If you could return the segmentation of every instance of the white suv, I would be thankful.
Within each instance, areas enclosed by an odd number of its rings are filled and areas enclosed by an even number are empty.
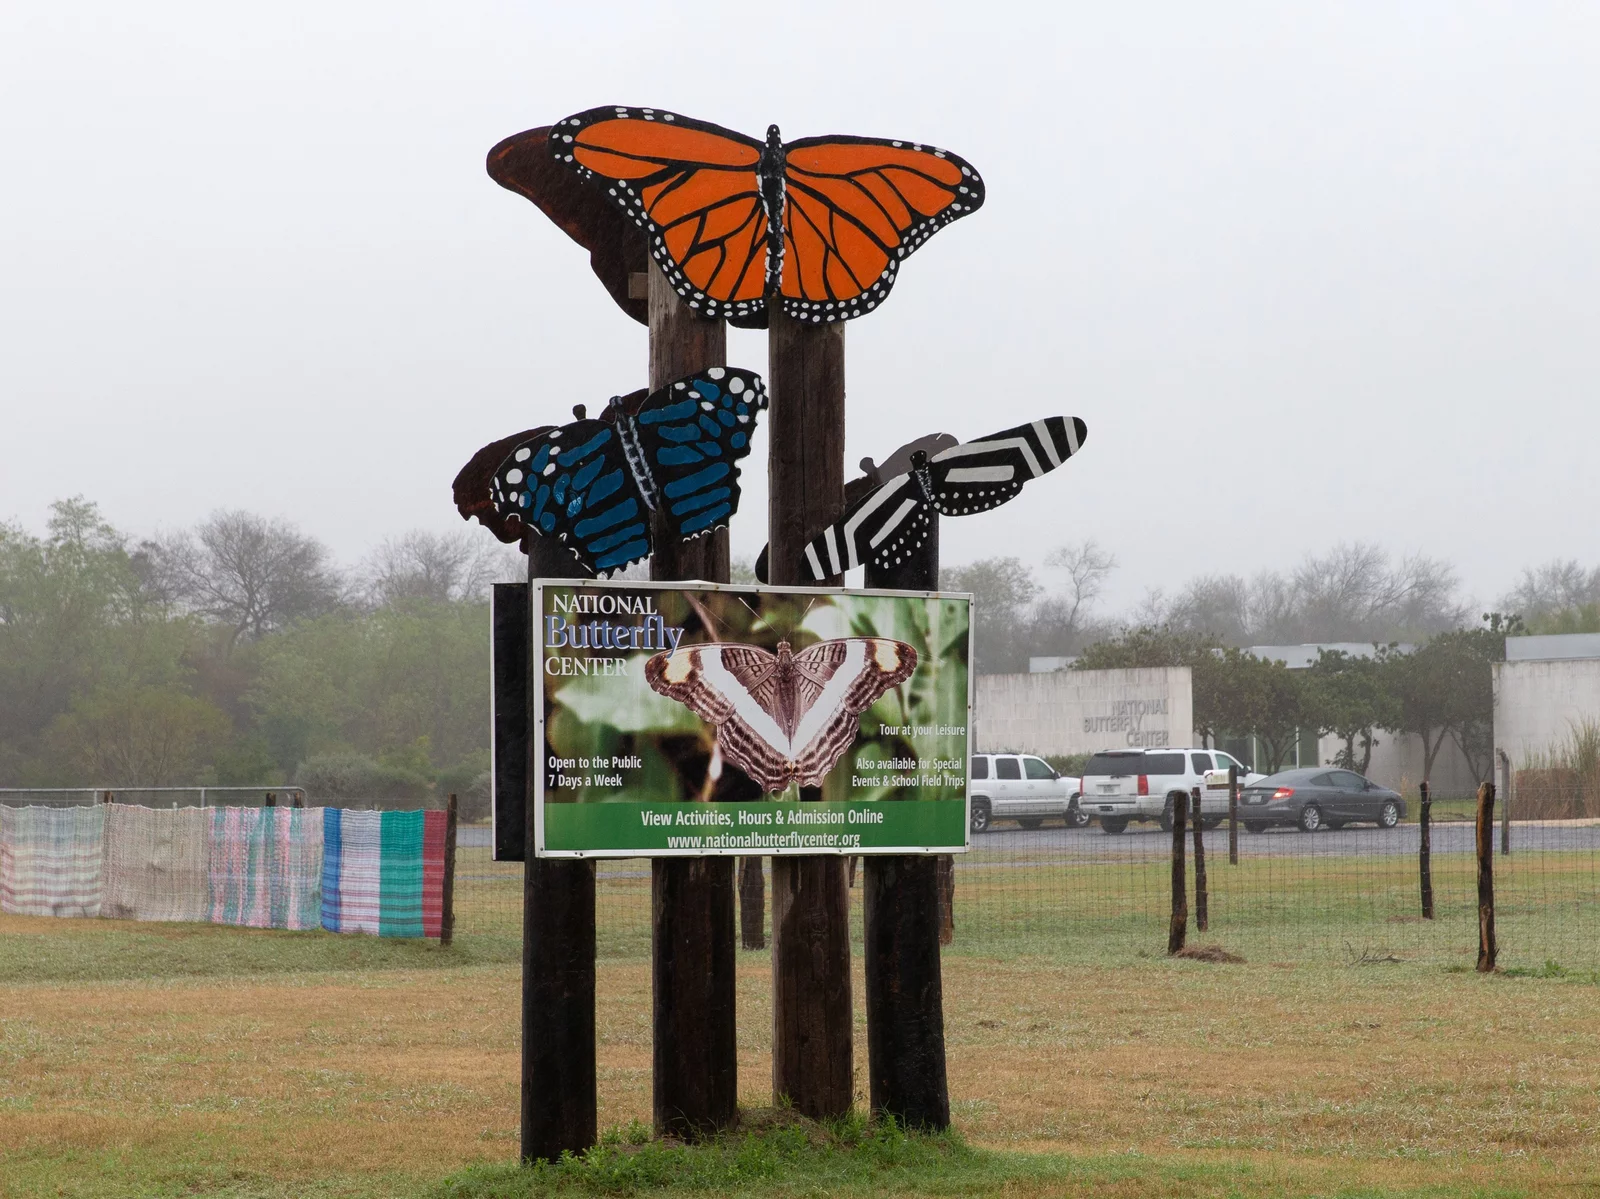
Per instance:
[[[1014,819],[1025,829],[1036,829],[1048,818],[1062,818],[1069,827],[1082,827],[1088,820],[1079,814],[1075,800],[1079,790],[1079,780],[1063,776],[1047,762],[1037,756],[1010,754],[974,754],[970,760],[971,828],[974,833],[987,832],[995,819]]]
[[[1094,755],[1085,767],[1081,785],[1080,807],[1086,819],[1097,819],[1106,834],[1121,834],[1132,820],[1158,821],[1163,830],[1171,830],[1174,801],[1181,796],[1187,799],[1194,787],[1202,788],[1201,812],[1205,828],[1214,827],[1226,818],[1228,806],[1226,775],[1229,766],[1237,767],[1240,787],[1266,777],[1249,771],[1224,751],[1196,748],[1106,750]]]

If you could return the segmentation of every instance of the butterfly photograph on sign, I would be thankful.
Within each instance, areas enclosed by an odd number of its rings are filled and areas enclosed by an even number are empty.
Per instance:
[[[583,405],[576,406],[572,423],[527,431],[481,449],[455,479],[456,504],[464,519],[475,517],[505,542],[517,542],[525,535],[554,538],[566,545],[590,572],[612,574],[653,552],[652,514],[660,513],[671,535],[684,541],[725,527],[740,503],[738,461],[748,455],[759,415],[769,403],[761,376],[750,371],[716,367],[682,378],[653,393],[613,398],[599,418],[589,418]]]
[[[543,580],[534,585],[536,703],[545,751],[535,787],[537,828],[546,854],[881,852],[964,848],[971,695],[969,597],[910,592],[823,592],[704,584]]]
[[[654,691],[678,701],[716,728],[721,754],[769,792],[783,792],[791,783],[816,788],[858,736],[858,717],[885,692],[909,679],[917,666],[917,652],[907,643],[883,638],[842,638],[822,641],[795,654],[787,640],[779,642],[775,654],[753,645],[715,643],[660,653],[646,663],[646,677]]]
[[[766,327],[768,304],[778,304],[787,316],[814,324],[851,319],[873,310],[888,296],[903,261],[942,227],[977,210],[984,203],[984,184],[973,166],[947,150],[911,141],[836,135],[785,142],[774,124],[763,141],[666,110],[610,105],[559,120],[546,135],[553,158],[602,190],[603,195],[646,233],[648,251],[688,306],[701,315],[748,327]]]

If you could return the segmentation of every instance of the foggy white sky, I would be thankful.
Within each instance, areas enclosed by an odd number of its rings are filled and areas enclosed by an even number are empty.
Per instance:
[[[1282,5],[732,4],[73,4],[10,0],[0,18],[0,517],[41,528],[50,499],[81,492],[135,533],[190,524],[215,507],[236,505],[294,519],[349,559],[405,527],[456,528],[448,484],[480,444],[644,384],[646,333],[612,306],[575,245],[483,172],[484,153],[503,136],[603,102],[662,106],[758,135],[775,120],[788,138],[848,132],[932,141],[971,159],[989,185],[985,209],[935,236],[906,266],[887,306],[848,327],[848,462],[938,428],[965,439],[1053,412],[1082,416],[1091,432],[1084,454],[997,513],[943,522],[945,563],[1094,537],[1120,557],[1109,607],[1205,571],[1282,567],[1345,538],[1449,558],[1481,600],[1499,595],[1521,566],[1559,555],[1599,561],[1600,6],[1529,4]],[[734,553],[751,556],[765,540],[764,437],[747,464]],[[733,333],[729,361],[765,371],[764,334]]]

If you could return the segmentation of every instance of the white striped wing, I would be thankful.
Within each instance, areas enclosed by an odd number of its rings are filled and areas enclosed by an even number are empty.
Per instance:
[[[931,460],[930,469],[933,485],[933,505],[944,515],[961,515],[994,508],[1017,496],[1025,483],[1052,470],[1081,448],[1087,429],[1082,420],[1053,416],[944,450]]]

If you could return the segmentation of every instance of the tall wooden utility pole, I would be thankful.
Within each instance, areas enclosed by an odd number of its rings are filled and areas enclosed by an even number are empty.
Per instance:
[[[942,999],[940,857],[932,855],[865,855],[863,896],[865,979],[870,1098],[872,1111],[892,1115],[902,1126],[930,1130],[946,1129],[950,1122]],[[937,590],[939,570],[939,519],[930,519],[928,537],[921,548],[898,566],[883,568],[867,564],[866,587],[893,590]]]
[[[843,1115],[852,1105],[852,1025],[848,904],[844,857],[811,855],[772,858],[773,1098],[786,1097],[800,1113],[815,1119]],[[806,539],[840,518],[844,501],[844,322],[809,325],[785,316],[774,303],[769,326],[769,577],[772,585],[813,585],[802,569]],[[801,789],[802,800],[820,798],[816,789]]]
[[[597,1083],[595,1047],[595,876],[593,861],[535,857],[535,772],[544,769],[546,743],[532,732],[538,716],[532,709],[532,697],[537,694],[533,672],[542,668],[542,655],[536,630],[528,651],[529,735],[525,827],[521,1106],[521,1158],[556,1161],[564,1151],[582,1153],[597,1141]],[[587,575],[570,551],[553,539],[529,535],[526,543],[529,585],[540,578],[581,578]]]
[[[652,859],[653,1116],[656,1133],[697,1138],[731,1126],[737,1112],[737,1054],[735,1008],[734,858],[711,856]],[[696,316],[680,299],[659,269],[648,269],[650,389],[656,390],[701,369],[726,365],[726,325]],[[684,543],[671,534],[658,512],[650,571],[653,580],[729,581],[729,548],[726,528]]]

